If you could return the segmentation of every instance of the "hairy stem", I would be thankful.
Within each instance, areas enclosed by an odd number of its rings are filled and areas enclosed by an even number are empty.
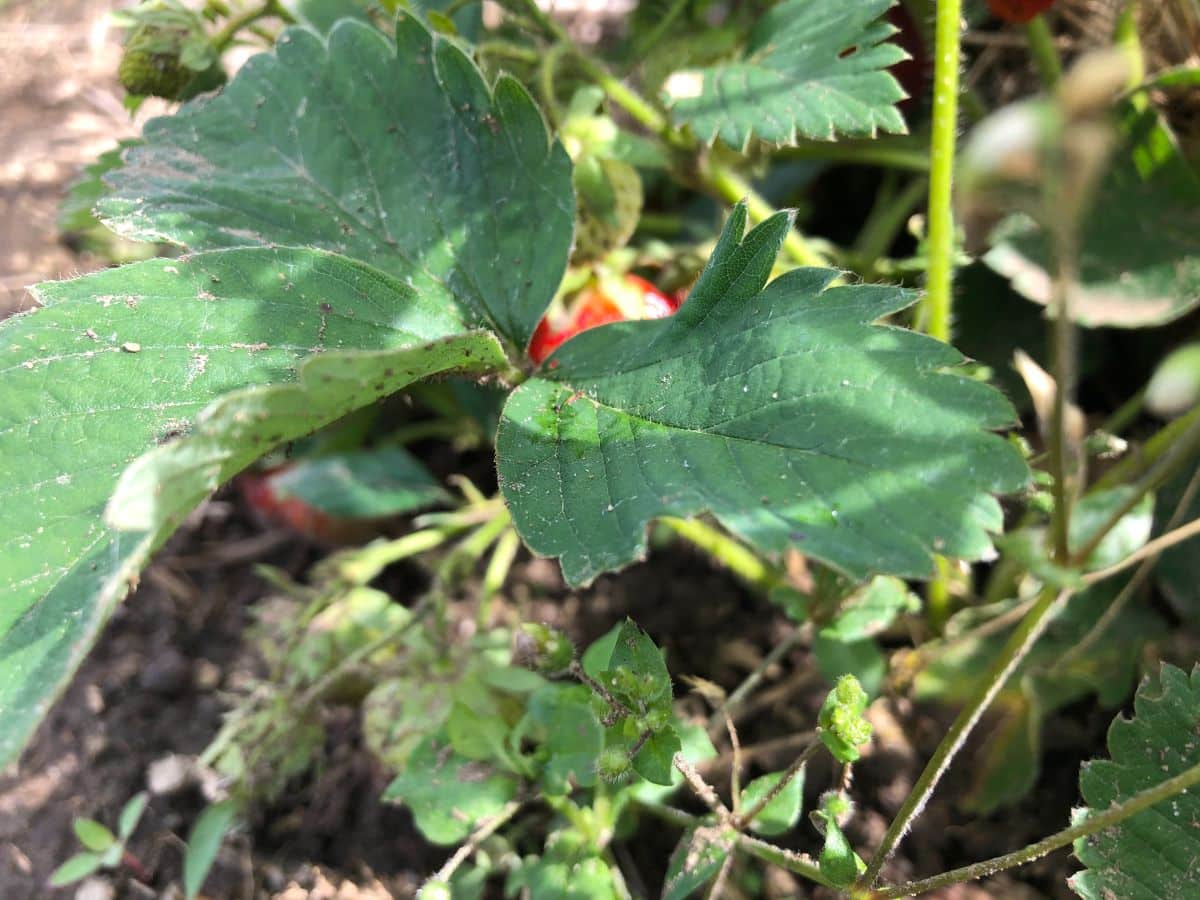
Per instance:
[[[240,30],[263,18],[274,17],[292,25],[296,20],[279,4],[278,0],[267,0],[259,6],[244,11],[227,20],[226,24],[212,37],[210,42],[215,52],[219,53],[228,47],[233,41]]]
[[[663,517],[660,521],[677,535],[704,551],[751,585],[765,592],[781,584],[781,574],[759,556],[740,542],[718,529],[699,519],[682,519],[674,517]]]
[[[1137,794],[1123,803],[1091,816],[1079,823],[1018,851],[957,869],[929,878],[879,890],[874,896],[881,898],[900,898],[918,895],[951,885],[989,876],[997,872],[1027,863],[1072,843],[1076,840],[1112,827],[1133,816],[1200,783],[1200,763],[1181,773]]]
[[[511,819],[521,807],[521,803],[514,800],[505,805],[499,812],[483,821],[472,833],[467,840],[429,880],[448,882],[458,868],[479,848],[480,844]]]
[[[954,263],[955,237],[952,202],[953,176],[957,136],[960,52],[961,0],[940,0],[936,5],[934,88],[930,153],[930,174],[928,208],[928,262],[925,307],[926,332],[940,340],[949,341],[951,328],[953,267]]]
[[[798,775],[805,765],[823,744],[819,739],[814,739],[789,766],[780,779],[760,800],[749,809],[734,817],[734,823],[737,828],[742,829],[750,826],[754,820],[770,803],[776,799],[793,779]]]
[[[857,885],[862,888],[869,888],[875,883],[882,868],[924,807],[940,779],[982,715],[1050,621],[1069,596],[1068,592],[1058,593],[1050,587],[1044,588],[1037,601],[1009,638],[1000,654],[952,724],[895,817]]]
[[[777,663],[789,652],[808,636],[809,629],[800,626],[772,648],[759,664],[728,697],[719,709],[710,716],[708,723],[708,731],[711,738],[720,732],[726,715],[731,716],[762,681],[768,669]]]

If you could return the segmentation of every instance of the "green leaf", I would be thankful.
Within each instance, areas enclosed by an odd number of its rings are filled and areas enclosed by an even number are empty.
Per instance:
[[[854,851],[835,820],[818,810],[817,812],[824,820],[825,836],[824,844],[819,857],[820,872],[835,885],[844,887],[851,885],[866,868],[865,864]]]
[[[321,34],[328,34],[335,24],[344,18],[357,19],[365,23],[370,21],[367,10],[375,0],[281,0],[282,7],[301,23],[310,27]]]
[[[751,825],[752,830],[767,835],[778,835],[791,830],[795,825],[802,810],[803,793],[805,773],[803,768],[789,781],[776,797],[769,802],[755,818]],[[740,800],[740,809],[744,812],[753,808],[783,779],[785,772],[775,772],[756,778],[745,787]]]
[[[130,798],[123,807],[119,817],[118,826],[118,836],[121,841],[126,841],[132,836],[149,802],[149,793],[142,791]]]
[[[81,844],[89,850],[97,852],[104,852],[118,840],[106,826],[90,818],[78,818],[73,821],[73,829]]]
[[[11,758],[50,703],[148,556],[207,493],[275,445],[313,430],[431,373],[487,370],[502,364],[502,351],[493,336],[464,330],[461,322],[433,290],[423,294],[371,267],[320,251],[273,248],[244,248],[141,263],[35,289],[44,308],[0,322],[0,417],[9,425],[0,434],[0,468],[7,500],[0,513],[0,663],[0,762]]]
[[[1080,240],[1079,283],[1070,300],[1070,318],[1087,327],[1108,326],[1130,328],[1157,326],[1178,318],[1200,304],[1200,183],[1185,163],[1161,165],[1146,177],[1139,174],[1130,160],[1122,160],[1102,182],[1090,214],[1083,218]],[[1047,235],[1026,217],[1013,217],[996,234],[999,243],[984,256],[985,263],[1011,280],[1015,290],[1041,305],[1050,304],[1052,292],[1053,257]]]
[[[399,515],[446,501],[448,496],[419,461],[405,450],[394,446],[305,459],[269,477],[276,496],[297,498],[315,508],[332,515],[350,518],[376,518]]]
[[[455,752],[468,759],[486,761],[496,761],[505,759],[504,743],[511,729],[506,721],[497,714],[480,713],[460,702],[454,702],[446,722],[446,734]]]
[[[636,709],[671,697],[672,691],[671,679],[662,652],[648,635],[628,617],[622,625],[618,633],[606,671],[601,673],[600,679],[615,695]]]
[[[715,827],[700,826],[686,831],[671,856],[661,900],[684,900],[716,877],[725,861],[733,850],[737,836],[734,832]]]
[[[593,678],[599,678],[608,667],[619,636],[624,627],[624,623],[619,623],[589,645],[581,657],[581,665],[587,675]]]
[[[84,232],[98,224],[94,211],[97,203],[108,191],[102,179],[105,175],[120,166],[123,151],[136,144],[137,140],[127,139],[119,142],[115,147],[102,153],[90,164],[84,168],[79,178],[69,186],[67,194],[59,206],[57,224],[61,232]]]
[[[558,900],[616,900],[623,895],[617,889],[610,867],[602,858],[591,856],[564,858],[552,849],[543,857],[526,857],[517,868],[511,871],[505,885],[507,896],[513,896],[524,887],[531,898],[554,898]]]
[[[814,635],[812,652],[821,675],[828,684],[834,685],[841,676],[849,674],[855,676],[869,696],[874,697],[880,693],[887,670],[887,662],[876,640],[869,638],[849,640],[828,636],[823,630]]]
[[[861,0],[852,4],[835,0],[785,0],[761,17],[740,60],[692,72],[675,73],[667,82],[666,93],[676,122],[690,125],[699,136],[711,142],[718,135],[733,148],[745,148],[753,136],[774,144],[792,144],[800,137],[831,140],[838,134],[874,136],[878,130],[902,134],[907,128],[895,105],[906,94],[886,68],[908,57],[900,47],[886,40],[896,29],[881,19],[892,0]]]
[[[1155,568],[1155,579],[1173,607],[1191,624],[1200,623],[1200,591],[1196,590],[1200,582],[1200,536],[1182,542],[1164,551]],[[1195,459],[1159,491],[1155,520],[1155,536],[1165,533],[1166,527],[1184,497],[1186,489],[1196,472],[1200,459]],[[1177,523],[1183,524],[1200,518],[1200,491],[1195,491]]]
[[[702,724],[687,722],[677,719],[672,724],[673,729],[679,737],[681,745],[679,752],[687,761],[695,765],[717,756],[717,751]],[[660,803],[682,785],[684,780],[682,773],[673,767],[669,784],[663,785],[644,780],[637,780],[623,789],[640,802],[651,804]]]
[[[962,809],[980,815],[987,815],[997,809],[1014,804],[1027,795],[1036,783],[1040,772],[1044,712],[1036,701],[1036,691],[1009,689],[1001,692],[989,709],[977,732],[980,749],[971,755],[972,767],[969,786],[958,802]]]
[[[853,641],[878,634],[888,627],[901,612],[914,612],[920,608],[920,601],[901,579],[878,576],[844,601],[833,620],[820,630],[823,636],[844,641]]]
[[[451,41],[431,34],[415,17],[404,13],[397,23],[394,43],[373,27],[347,19],[335,25],[326,40],[303,28],[284,31],[273,53],[255,56],[219,95],[182,107],[174,116],[152,120],[145,128],[145,144],[126,151],[127,166],[107,176],[114,192],[99,203],[102,217],[120,233],[137,238],[178,243],[194,250],[247,245],[315,246],[365,261],[401,279],[418,292],[452,297],[468,324],[489,326],[522,351],[564,274],[574,219],[570,161],[558,143],[550,141],[538,108],[517,81],[504,77],[490,90],[472,61]]]
[[[635,771],[648,781],[658,785],[671,785],[674,773],[673,761],[676,753],[680,752],[682,746],[681,741],[673,726],[669,726],[651,735],[632,759],[632,765]]]
[[[197,819],[189,835],[184,861],[183,885],[187,900],[195,900],[215,860],[223,839],[232,827],[237,811],[234,800],[224,800],[206,807]]]
[[[542,688],[531,695],[528,709],[530,718],[540,728],[544,738],[544,746],[549,753],[543,776],[548,790],[557,793],[566,793],[572,784],[587,787],[595,783],[596,759],[604,745],[604,730],[591,708],[591,690],[581,685],[561,685],[553,684]]]
[[[1136,694],[1133,719],[1116,718],[1107,733],[1111,759],[1085,762],[1080,775],[1080,790],[1087,807],[1077,810],[1072,820],[1083,821],[1092,810],[1104,810],[1200,763],[1200,741],[1196,741],[1200,720],[1200,667],[1190,673],[1164,664],[1157,679],[1145,681]],[[1075,843],[1075,853],[1087,868],[1070,879],[1072,889],[1087,900],[1162,900],[1195,896],[1195,870],[1200,858],[1200,836],[1195,823],[1200,820],[1200,793],[1189,790]]]
[[[1154,496],[1147,493],[1130,509],[1104,537],[1089,556],[1084,567],[1087,571],[1105,568],[1121,561],[1140,548],[1150,539],[1154,516]],[[1139,493],[1136,487],[1122,486],[1085,495],[1073,508],[1070,523],[1069,545],[1073,552],[1082,549],[1114,515]]]
[[[50,877],[49,884],[53,887],[61,887],[81,880],[99,870],[104,864],[104,858],[98,853],[80,853],[70,858],[56,869]]]
[[[963,361],[954,349],[916,333],[871,323],[912,303],[912,293],[881,285],[829,286],[838,273],[821,269],[795,269],[763,289],[789,223],[785,215],[774,216],[744,237],[745,208],[735,210],[700,280],[678,313],[667,319],[610,324],[581,333],[552,355],[551,366],[513,391],[505,408],[496,443],[501,489],[524,541],[540,555],[559,557],[567,581],[578,586],[645,555],[647,524],[657,516],[713,513],[725,527],[765,552],[778,552],[792,546],[861,580],[876,574],[929,577],[934,553],[975,560],[991,552],[988,532],[1001,529],[1001,509],[991,493],[1023,488],[1029,473],[1016,448],[987,430],[1011,422],[1010,405],[995,389],[944,370]]]
[[[982,814],[1018,801],[1037,779],[1043,730],[1054,712],[1093,693],[1101,706],[1114,707],[1124,702],[1133,688],[1144,644],[1168,633],[1167,625],[1159,614],[1140,602],[1129,603],[1083,654],[1072,651],[1087,636],[1129,578],[1111,578],[1071,597],[1062,611],[1054,617],[992,705],[993,712],[980,724],[980,750],[974,754],[970,783],[959,803],[964,809]],[[951,619],[947,631],[954,636],[914,681],[914,699],[923,702],[935,699],[952,704],[963,703],[992,664],[1008,636],[1008,630],[980,638],[968,633],[987,619],[1012,610],[1015,600],[985,608],[968,608]]]
[[[393,780],[383,795],[384,800],[404,803],[411,811],[418,829],[431,843],[454,844],[466,838],[477,823],[499,813],[517,794],[518,784],[513,777],[497,772],[489,763],[470,760],[454,752],[442,738],[430,737],[422,741],[410,757],[405,771]]]

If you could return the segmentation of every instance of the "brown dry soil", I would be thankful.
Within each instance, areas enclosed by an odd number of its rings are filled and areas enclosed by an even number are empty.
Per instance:
[[[242,638],[254,603],[268,591],[252,567],[266,561],[300,577],[321,551],[287,534],[261,530],[231,499],[217,499],[193,519],[145,574],[140,589],[122,607],[19,763],[0,780],[0,899],[14,900],[73,895],[47,887],[48,873],[77,849],[70,822],[85,814],[113,824],[123,802],[145,786],[147,768],[168,753],[197,754],[214,736],[232,694],[261,664]],[[119,52],[104,0],[0,0],[0,187],[0,316],[28,307],[25,285],[94,268],[101,262],[75,253],[58,241],[54,214],[64,189],[81,167],[158,110],[151,104],[131,121],[112,78]],[[226,844],[207,887],[211,898],[406,898],[446,854],[422,842],[404,811],[377,800],[388,777],[364,750],[353,712],[332,710],[325,763],[318,774],[299,780],[279,807],[263,813],[250,829]],[[699,675],[730,688],[755,667],[786,627],[777,612],[703,559],[682,549],[666,549],[620,576],[601,579],[589,592],[569,594],[551,563],[526,559],[517,565],[508,591],[546,620],[563,622],[581,643],[599,635],[629,613],[665,645],[674,672]],[[1043,777],[1029,799],[1015,809],[973,822],[952,808],[956,777],[953,773],[902,849],[890,876],[925,875],[1013,849],[1064,825],[1073,802],[1079,762],[1096,751],[1109,716],[1084,705],[1051,724]],[[858,816],[848,833],[860,849],[874,845],[946,726],[945,715],[898,700],[876,705],[879,741],[857,769]],[[141,882],[129,868],[104,882],[121,898],[178,897],[180,842],[203,803],[197,790],[154,799],[129,848],[143,869]],[[774,669],[741,732],[749,745],[810,728],[825,689],[802,646]],[[1074,863],[1061,852],[1008,876],[940,892],[940,898],[1069,898],[1064,882]],[[652,896],[676,834],[650,822],[617,854],[641,872]],[[769,897],[817,896],[779,870],[769,870],[764,890]],[[829,785],[834,774],[814,766],[807,779],[808,802]],[[780,768],[789,762],[786,752],[756,758],[758,768]],[[442,457],[433,468],[452,471],[458,462]],[[970,769],[969,751],[954,772]]]

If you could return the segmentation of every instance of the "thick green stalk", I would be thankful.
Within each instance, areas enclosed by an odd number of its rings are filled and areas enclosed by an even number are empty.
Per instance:
[[[272,17],[278,18],[287,23],[291,24],[295,22],[294,17],[281,6],[277,0],[267,0],[263,4],[240,13],[227,21],[223,28],[212,37],[211,44],[215,52],[219,53],[228,47],[233,41],[239,31],[247,27],[261,18]]]
[[[710,161],[702,170],[701,177],[708,187],[731,205],[745,199],[749,218],[754,223],[762,222],[777,212],[743,177],[730,168]],[[829,263],[825,256],[812,247],[800,232],[790,227],[784,241],[784,250],[798,265],[807,266],[827,267]]]
[[[779,572],[766,563],[760,556],[730,536],[699,519],[682,519],[674,517],[663,517],[660,521],[675,533],[704,551],[750,584],[766,592],[780,584],[782,580]]]
[[[957,869],[929,878],[879,890],[874,896],[885,900],[920,895],[951,885],[986,877],[1000,871],[1027,863],[1068,845],[1079,839],[1107,829],[1200,783],[1200,763],[1152,788],[1142,791],[1123,803],[1093,815],[1077,824],[1015,852]]]
[[[953,178],[958,124],[961,0],[939,0],[936,7],[934,88],[930,156],[931,163],[928,206],[928,262],[924,320],[927,333],[940,340],[949,341],[951,329],[953,267],[955,256],[955,232],[952,202]]]
[[[952,724],[904,802],[858,882],[859,888],[869,888],[877,881],[880,871],[926,804],[938,782],[982,715],[1045,628],[1067,599],[1068,594],[1049,587],[1044,589],[1036,602],[1007,641],[1003,649]]]

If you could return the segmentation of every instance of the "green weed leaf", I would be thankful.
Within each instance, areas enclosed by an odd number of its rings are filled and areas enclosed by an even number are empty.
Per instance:
[[[49,880],[49,884],[54,887],[61,887],[81,880],[99,870],[105,864],[104,857],[97,853],[86,852],[77,854],[66,861],[53,872]]]
[[[674,757],[682,748],[681,740],[673,726],[669,725],[659,731],[652,733],[632,760],[633,769],[649,782],[658,785],[671,785],[675,771],[673,764]]]
[[[820,269],[796,269],[764,287],[789,222],[780,214],[743,237],[746,211],[738,206],[700,280],[678,313],[667,319],[611,324],[576,336],[551,357],[547,368],[513,392],[504,410],[497,441],[500,485],[520,533],[534,552],[560,558],[566,580],[580,585],[645,555],[647,524],[657,516],[712,512],[725,526],[763,551],[779,552],[791,545],[862,580],[874,574],[928,577],[933,552],[973,560],[990,552],[989,532],[1001,529],[1002,513],[991,492],[1019,490],[1027,480],[1026,466],[1012,445],[985,430],[1009,423],[1012,409],[995,389],[942,370],[963,360],[952,348],[915,333],[872,323],[912,303],[913,295],[898,288],[869,285],[829,287],[838,273]]]
[[[750,825],[753,830],[766,835],[775,835],[785,833],[794,827],[801,813],[805,778],[803,768],[799,773],[789,781],[776,797],[764,807]],[[741,811],[752,809],[781,781],[785,773],[775,772],[756,778],[745,787],[740,800]]]
[[[907,128],[895,104],[906,95],[886,68],[908,57],[902,49],[886,40],[896,29],[881,20],[892,0],[862,0],[853,4],[832,0],[788,0],[767,12],[757,24],[741,59],[694,72],[677,73],[667,84],[667,98],[677,122],[691,126],[700,137],[711,142],[718,135],[733,148],[744,148],[754,136],[775,144],[794,144],[798,137],[831,140],[837,135],[874,136],[878,130],[903,134]]]
[[[195,900],[215,860],[223,839],[233,825],[237,810],[235,803],[231,800],[224,800],[206,807],[197,819],[189,835],[184,861],[183,885],[187,900]]]
[[[127,841],[133,834],[149,802],[149,793],[142,791],[130,798],[123,807],[119,817],[118,826],[118,836],[121,841]]]
[[[404,803],[411,811],[418,828],[427,839],[437,844],[453,844],[465,839],[477,823],[499,813],[516,795],[519,783],[512,777],[498,772],[488,763],[470,760],[456,753],[442,738],[430,737],[423,740],[409,758],[405,770],[390,783],[383,796],[384,800]]]
[[[528,711],[529,717],[539,728],[544,736],[544,745],[549,754],[543,776],[547,790],[556,793],[566,793],[572,784],[587,787],[595,783],[597,758],[604,745],[604,730],[591,708],[591,690],[581,685],[555,685],[547,685],[530,696]]]
[[[662,895],[663,900],[685,900],[714,878],[734,848],[736,833],[713,827],[701,826],[685,832],[671,857]]]
[[[1200,763],[1200,667],[1190,674],[1170,665],[1163,665],[1158,678],[1144,682],[1136,694],[1133,719],[1118,717],[1109,728],[1108,743],[1111,759],[1086,762],[1080,774],[1080,789],[1087,806],[1075,812],[1074,821],[1082,821],[1091,810],[1104,810]],[[1093,900],[1117,897],[1127,900],[1182,900],[1195,895],[1195,870],[1200,861],[1200,837],[1195,824],[1200,818],[1200,796],[1189,790],[1076,843],[1075,853],[1087,868],[1070,879],[1071,887],[1082,897]]]
[[[117,840],[111,831],[104,825],[90,818],[78,818],[73,821],[73,829],[81,844],[90,851],[101,852],[108,850]]]

